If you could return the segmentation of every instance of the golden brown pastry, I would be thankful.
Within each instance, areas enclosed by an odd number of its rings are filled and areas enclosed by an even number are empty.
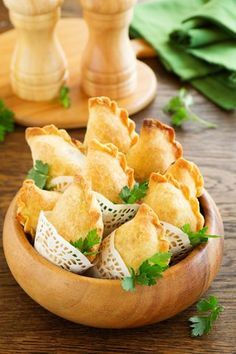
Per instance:
[[[166,177],[156,173],[152,173],[150,177],[148,191],[146,195],[143,200],[143,202],[149,205],[156,213],[161,221],[164,221],[169,223],[180,228],[186,224],[190,224],[191,230],[194,231],[200,230],[204,224],[204,219],[200,212],[199,203],[197,197],[191,197],[188,187],[182,186],[175,180],[170,176]]]
[[[100,193],[106,197],[106,198],[115,203],[120,203],[121,201],[119,197],[119,194],[124,186],[133,187],[134,183],[133,169],[132,169],[127,166],[126,159],[124,154],[118,151],[117,147],[110,143],[106,144],[102,144],[95,139],[89,143],[87,155],[88,165],[88,175],[92,182],[92,186],[93,190]]]
[[[87,126],[87,129],[84,141],[85,146],[88,146],[89,142],[95,138],[100,142],[104,144],[107,143],[111,143],[115,145],[121,152],[126,153],[132,145],[136,143],[138,136],[135,130],[135,122],[128,118],[128,114],[126,110],[119,108],[116,102],[111,100],[107,97],[96,97],[89,99],[89,118]]]
[[[60,195],[59,193],[50,191],[42,190],[36,186],[33,180],[25,180],[17,196],[17,200],[16,202],[17,206],[16,217],[19,222],[24,226],[24,232],[31,234],[33,238],[35,236],[38,219],[41,210],[46,211],[52,210]]]
[[[175,134],[174,129],[164,124],[157,120],[151,119],[145,119],[142,126],[139,139],[135,145],[131,147],[127,154],[127,164],[134,169],[135,179],[141,182],[148,180],[151,173],[156,172],[163,174],[165,173],[167,169],[174,161],[182,156],[182,147],[179,143],[175,141]]]
[[[192,162],[188,161],[183,158],[180,158],[174,162],[167,170],[165,175],[167,176],[171,176],[175,179],[181,184],[189,188],[191,196],[195,197],[195,196],[199,197],[201,196],[203,192],[204,182],[203,177],[198,167]]]
[[[102,214],[94,192],[91,190],[90,185],[82,176],[76,176],[73,183],[70,185],[60,197],[52,210],[46,214],[48,221],[52,223],[60,235],[65,239],[70,242],[70,241],[74,242],[80,239],[80,238],[85,239],[89,231],[96,229],[98,237],[102,238],[103,229]],[[91,250],[93,252],[97,250],[100,244],[94,246]],[[95,257],[95,255],[88,257],[92,261]]]
[[[26,129],[26,139],[31,149],[33,161],[40,160],[44,163],[49,163],[49,176],[53,178],[59,176],[73,176],[77,174],[86,173],[86,157],[84,154],[84,149],[79,141],[72,139],[64,129],[58,129],[53,125],[49,125],[42,128],[35,127]]]
[[[158,252],[167,252],[169,248],[169,244],[165,237],[165,231],[162,225],[161,225],[157,216],[154,212],[148,205],[142,204],[139,209],[135,217],[130,221],[119,227],[115,232],[114,240],[116,249],[119,253],[128,268],[132,267],[136,271],[143,262]]]

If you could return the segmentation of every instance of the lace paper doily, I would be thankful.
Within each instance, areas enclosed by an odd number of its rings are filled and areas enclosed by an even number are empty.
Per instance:
[[[104,236],[107,236],[117,228],[134,217],[139,207],[139,204],[114,204],[102,195],[99,193],[95,192],[95,194],[102,212],[102,216],[104,225]],[[67,188],[69,184],[73,182],[73,176],[60,176],[52,179],[49,184],[49,188],[54,191],[63,192]]]
[[[85,256],[77,249],[71,245],[71,244],[58,234],[55,228],[47,219],[44,212],[41,210],[38,222],[34,244],[35,249],[45,258],[60,267],[69,271],[76,273],[82,273],[89,268],[93,266]]]
[[[120,226],[133,218],[137,212],[139,207],[139,204],[114,204],[107,199],[102,195],[96,192],[96,197],[100,206],[102,212],[102,216],[104,225],[104,236],[108,235]]]
[[[171,224],[161,221],[161,224],[165,227],[167,240],[170,242],[170,248],[169,250],[172,254],[171,262],[172,261],[176,262],[184,258],[189,252],[192,248],[187,234],[185,234],[182,230],[175,226]]]
[[[114,238],[115,234],[114,232],[102,241],[99,254],[94,268],[92,269],[93,275],[99,278],[112,279],[122,279],[127,276],[130,276],[130,272],[122,259],[119,253],[114,246]]]
[[[48,186],[50,190],[56,191],[59,192],[64,192],[68,185],[72,183],[74,178],[73,176],[59,176],[54,178],[50,181]]]

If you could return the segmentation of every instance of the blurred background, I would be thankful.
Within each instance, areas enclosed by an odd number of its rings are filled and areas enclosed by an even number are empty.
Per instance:
[[[66,0],[63,5],[62,10],[62,14],[64,17],[77,16],[81,16],[81,8],[78,0]],[[8,29],[12,28],[11,24],[8,17],[8,12],[5,6],[4,5],[2,0],[0,0],[0,33],[3,32]]]

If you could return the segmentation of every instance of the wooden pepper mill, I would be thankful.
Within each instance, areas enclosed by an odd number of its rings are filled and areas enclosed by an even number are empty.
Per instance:
[[[60,44],[55,34],[55,27],[60,17],[60,6],[64,0],[4,0],[5,5],[9,8],[11,21],[17,30],[18,36],[11,64],[10,77],[12,88],[15,94],[21,98],[26,100],[39,101],[46,101],[57,97],[60,89],[67,77],[67,66],[64,54]]]
[[[137,86],[137,67],[135,54],[128,36],[128,27],[132,19],[133,9],[136,0],[95,0],[81,0],[81,4],[84,10],[83,15],[86,22],[89,28],[89,37],[82,61],[82,86],[85,92],[89,96],[105,95],[115,99],[120,99],[131,95],[135,90]]]

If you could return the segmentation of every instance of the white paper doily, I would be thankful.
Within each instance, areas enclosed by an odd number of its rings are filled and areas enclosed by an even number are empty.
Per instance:
[[[139,207],[139,204],[114,204],[102,195],[99,193],[95,192],[96,197],[98,202],[101,209],[104,226],[104,236],[107,236],[117,228],[134,217]],[[49,188],[54,191],[63,192],[68,186],[68,185],[72,183],[74,178],[73,176],[60,176],[52,179],[49,184]]]
[[[173,254],[172,255],[171,261],[175,262],[180,260],[186,256],[192,248],[192,246],[189,240],[188,235],[183,232],[182,230],[175,226],[171,224],[161,221],[161,224],[165,227],[167,240],[170,242],[170,247],[169,251]]]
[[[76,273],[82,273],[89,268],[93,266],[85,256],[77,249],[71,245],[71,244],[58,234],[55,228],[47,219],[45,213],[41,210],[38,222],[34,244],[35,249],[45,258],[60,267],[69,271]]]
[[[95,192],[97,200],[100,206],[102,212],[102,216],[104,225],[104,236],[108,235],[120,226],[133,218],[137,212],[140,205],[138,204],[114,204],[102,195],[96,192]]]
[[[52,178],[48,185],[48,188],[51,190],[59,192],[64,192],[65,190],[68,186],[70,184],[73,182],[74,178],[73,176],[57,176],[59,177]]]
[[[122,259],[119,253],[114,246],[114,238],[115,234],[114,232],[102,241],[99,254],[94,267],[92,270],[94,276],[101,278],[110,279],[122,279],[127,276],[130,276],[130,272]]]

